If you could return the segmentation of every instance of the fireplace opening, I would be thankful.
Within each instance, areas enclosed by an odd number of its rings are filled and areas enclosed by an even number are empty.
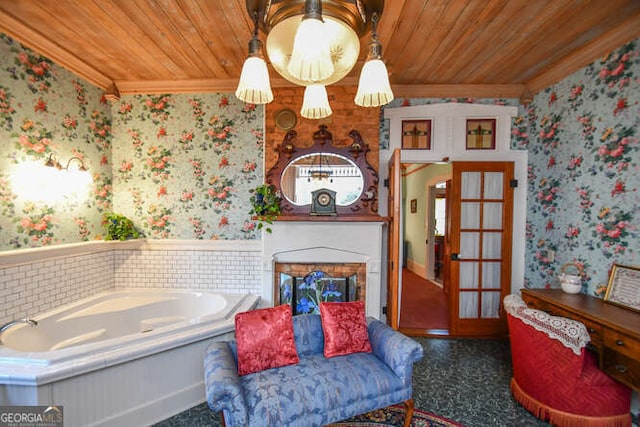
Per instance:
[[[319,307],[321,302],[344,302],[364,300],[366,265],[358,263],[340,264],[292,264],[276,264],[275,272],[274,289],[276,304],[290,304],[294,315],[303,314],[319,314]]]

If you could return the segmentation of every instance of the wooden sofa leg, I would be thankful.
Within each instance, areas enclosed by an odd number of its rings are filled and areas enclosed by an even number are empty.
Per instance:
[[[411,422],[412,420],[414,409],[414,403],[413,398],[409,399],[404,402],[405,410],[406,413],[405,418],[404,427],[410,427]]]

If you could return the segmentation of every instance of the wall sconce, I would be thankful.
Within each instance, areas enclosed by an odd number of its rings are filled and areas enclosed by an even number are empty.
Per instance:
[[[83,172],[88,172],[88,170],[84,164],[83,160],[80,158],[75,156],[70,158],[67,162],[66,166],[62,167],[61,163],[57,159],[53,158],[53,155],[50,155],[48,159],[45,163],[45,166],[54,167],[59,170],[67,170],[68,172],[71,162],[74,160],[78,161],[81,165],[76,170]]]

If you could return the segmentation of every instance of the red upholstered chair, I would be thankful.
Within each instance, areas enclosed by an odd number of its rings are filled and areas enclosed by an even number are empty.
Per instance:
[[[582,323],[567,318],[552,316],[542,311],[528,308],[519,295],[508,295],[504,301],[510,335],[513,371],[511,388],[514,398],[537,417],[559,427],[598,427],[631,426],[631,390],[599,370],[596,359],[585,347],[590,338],[586,328]]]

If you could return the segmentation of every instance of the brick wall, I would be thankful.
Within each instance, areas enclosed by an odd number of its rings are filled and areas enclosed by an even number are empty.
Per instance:
[[[357,87],[353,86],[334,86],[327,86],[329,101],[333,114],[326,119],[316,120],[311,120],[301,117],[299,113],[302,103],[304,88],[300,87],[273,88],[274,101],[266,105],[265,116],[265,173],[277,162],[277,154],[274,148],[281,143],[287,131],[281,130],[275,125],[275,115],[283,109],[291,109],[296,113],[297,122],[294,128],[298,134],[297,143],[302,146],[304,141],[312,142],[312,136],[320,124],[325,124],[333,135],[335,146],[349,145],[353,141],[348,136],[349,131],[353,129],[359,131],[365,143],[369,145],[371,150],[367,157],[368,162],[378,171],[379,159],[378,153],[379,147],[379,132],[380,108],[366,108],[355,106],[354,99]]]

